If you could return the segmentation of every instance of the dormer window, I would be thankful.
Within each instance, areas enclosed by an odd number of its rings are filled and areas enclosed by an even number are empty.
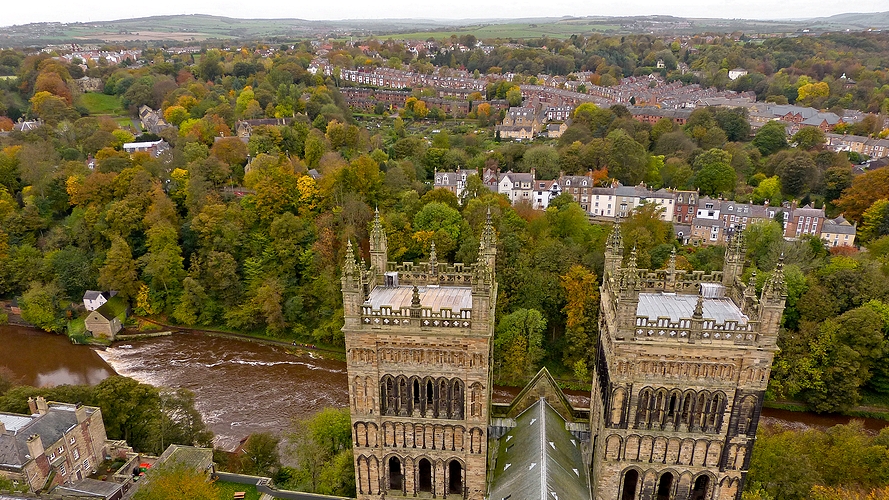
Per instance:
[[[570,178],[569,180],[566,180],[566,186],[570,186],[571,184]]]

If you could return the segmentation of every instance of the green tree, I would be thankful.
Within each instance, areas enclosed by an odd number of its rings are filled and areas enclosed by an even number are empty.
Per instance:
[[[62,311],[60,306],[61,296],[61,291],[56,284],[42,284],[34,281],[29,287],[22,297],[20,305],[22,319],[46,331],[60,332],[65,327],[62,318]]]
[[[270,433],[254,433],[249,436],[243,449],[243,452],[240,458],[241,468],[241,473],[251,475],[270,477],[274,475],[281,466],[278,446],[280,438]]]
[[[525,380],[532,375],[537,368],[545,353],[543,346],[543,333],[546,327],[546,320],[539,311],[532,309],[519,309],[501,319],[497,326],[494,342],[495,375],[499,380],[517,382]]]
[[[780,121],[770,121],[758,130],[752,142],[764,156],[770,155],[782,149],[787,147],[786,132],[784,123]]]
[[[819,127],[803,127],[791,137],[791,142],[796,143],[798,148],[805,150],[811,150],[823,148],[826,140],[826,137],[823,131]]]
[[[114,234],[111,239],[111,246],[106,255],[104,265],[100,268],[98,284],[105,289],[116,290],[125,298],[134,298],[138,289],[136,263],[133,258],[130,248],[126,240]]]
[[[287,487],[301,491],[342,496],[355,496],[355,476],[352,453],[352,445],[351,422],[348,409],[335,409],[329,408],[320,411],[308,419],[295,422],[292,432],[287,435],[288,449],[298,463],[296,472]]]
[[[859,238],[862,244],[866,244],[889,234],[889,200],[885,199],[881,199],[875,201],[868,209],[863,212],[861,219],[861,224],[858,230]]]
[[[714,148],[696,157],[693,164],[695,174],[693,182],[695,186],[699,188],[703,194],[716,195],[730,193],[734,190],[737,180],[736,173],[731,164],[731,155],[723,150]]]
[[[772,205],[778,205],[781,199],[781,182],[778,176],[772,176],[761,181],[754,189],[752,195],[752,199],[754,203],[761,204],[767,201]]]

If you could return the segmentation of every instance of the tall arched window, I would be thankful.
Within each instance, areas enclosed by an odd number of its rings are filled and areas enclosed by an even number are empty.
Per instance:
[[[636,492],[639,476],[637,470],[629,470],[624,475],[622,491],[620,498],[620,500],[635,500],[636,496]]]
[[[690,500],[705,500],[707,497],[707,493],[709,488],[710,480],[708,476],[702,475],[695,480],[693,488],[690,496]]]
[[[432,465],[427,459],[423,458],[418,462],[418,484],[417,488],[419,492],[433,492],[433,478]]]
[[[673,476],[670,472],[665,472],[661,477],[658,483],[657,491],[656,496],[656,500],[670,500],[672,492],[673,486]]]
[[[448,466],[448,489],[447,494],[463,494],[463,469],[461,464],[456,460],[452,460]]]
[[[401,462],[397,457],[391,457],[388,461],[389,483],[389,490],[403,492],[404,480]]]

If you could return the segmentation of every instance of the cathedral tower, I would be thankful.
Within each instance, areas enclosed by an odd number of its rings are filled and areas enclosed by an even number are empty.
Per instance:
[[[739,500],[776,346],[777,335],[786,295],[780,263],[758,299],[753,284],[742,284],[744,245],[739,231],[727,250],[724,271],[708,274],[676,270],[673,255],[667,269],[655,271],[638,269],[633,255],[623,267],[620,262],[619,226],[615,226],[606,251],[606,266],[601,289],[600,334],[591,400],[591,483],[594,500]]]
[[[487,446],[491,383],[490,361],[497,291],[493,273],[496,251],[494,231],[489,218],[483,232],[477,262],[472,265],[439,263],[433,243],[428,263],[387,263],[386,237],[377,212],[370,237],[370,268],[366,267],[354,256],[350,242],[343,268],[342,291],[344,300],[346,349],[357,490],[359,499],[425,497],[482,500],[485,494]]]

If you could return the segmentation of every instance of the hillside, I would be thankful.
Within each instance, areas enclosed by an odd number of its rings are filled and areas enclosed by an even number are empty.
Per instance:
[[[852,13],[805,20],[754,20],[674,17],[664,16],[606,17],[602,16],[505,19],[469,19],[449,20],[427,19],[391,19],[314,21],[299,19],[243,19],[198,14],[186,15],[157,16],[90,23],[36,23],[18,26],[0,27],[0,46],[15,46],[94,41],[118,43],[151,42],[198,42],[210,39],[283,41],[311,37],[355,37],[400,35],[420,38],[472,34],[480,38],[525,38],[546,36],[564,39],[572,35],[587,35],[595,32],[685,34],[708,32],[725,33],[740,31],[751,33],[789,33],[809,31],[881,29],[889,28],[889,12],[877,13]]]

